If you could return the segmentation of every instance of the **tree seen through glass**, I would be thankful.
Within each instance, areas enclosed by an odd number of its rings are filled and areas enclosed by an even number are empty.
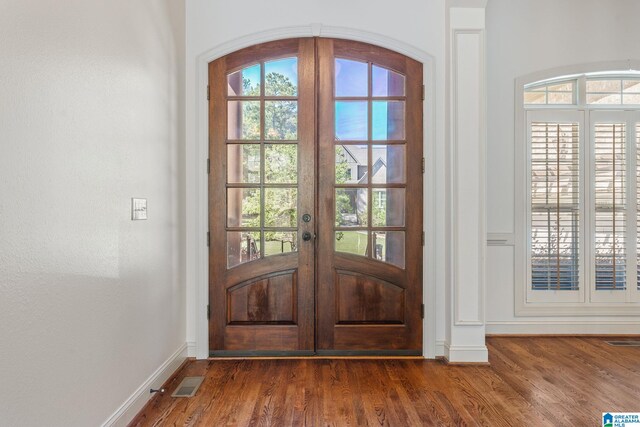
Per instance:
[[[262,182],[268,184],[297,184],[297,165],[298,149],[297,144],[288,144],[266,143],[264,147],[264,156],[262,163],[264,174]],[[297,100],[265,100],[264,105],[264,138],[269,141],[284,141],[297,139]],[[267,188],[264,192],[264,227],[296,227],[297,219],[297,186],[288,188]],[[264,251],[266,255],[297,250],[297,233],[288,231],[264,230],[265,247]],[[270,96],[296,96],[297,88],[290,78],[281,73],[271,72],[265,75],[265,85]],[[260,211],[261,205],[260,192],[249,192],[242,202],[243,224],[247,227],[260,227]],[[242,103],[243,129],[260,129],[260,103]],[[243,76],[243,96],[260,96],[260,85],[254,79]],[[250,156],[247,149],[242,156],[242,170],[252,170],[252,164],[255,160],[255,156]]]

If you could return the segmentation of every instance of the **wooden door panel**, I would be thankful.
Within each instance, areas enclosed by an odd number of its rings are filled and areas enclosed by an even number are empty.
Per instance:
[[[209,270],[211,316],[209,324],[210,350],[212,355],[251,355],[287,352],[308,354],[314,350],[314,244],[301,240],[302,232],[314,232],[315,214],[310,222],[299,220],[304,213],[314,213],[315,193],[315,91],[314,40],[309,38],[284,40],[253,46],[233,53],[209,63],[210,109],[210,145],[209,216],[211,239]]]
[[[412,59],[376,46],[343,40],[317,39],[318,81],[318,132],[319,150],[317,278],[317,323],[316,350],[322,354],[422,354],[422,99],[422,65]],[[338,152],[346,159],[337,163]],[[354,85],[353,91],[343,86],[349,83]],[[354,76],[366,81],[358,83]]]
[[[413,334],[411,328],[406,325],[378,325],[364,324],[362,325],[335,325],[332,338],[333,342],[333,348],[319,348],[317,353],[328,355],[334,354],[339,355],[386,355],[390,354],[407,355],[414,355],[419,354],[408,345],[407,336]],[[414,342],[410,345],[416,345]]]
[[[404,324],[405,290],[399,286],[361,273],[336,270],[336,276],[334,280],[336,285],[336,311],[337,317],[336,321],[337,325],[356,324]]]
[[[227,293],[227,311],[228,315],[227,324],[232,325],[241,325],[250,323],[263,324],[295,324],[297,319],[297,302],[296,298],[297,280],[297,271],[287,271],[261,278],[253,279],[228,288]]]
[[[228,325],[224,331],[224,342],[225,346],[224,350],[213,350],[212,355],[255,355],[278,354],[285,352],[293,354],[313,354],[313,348],[309,349],[300,349],[299,332],[300,328],[296,325]]]

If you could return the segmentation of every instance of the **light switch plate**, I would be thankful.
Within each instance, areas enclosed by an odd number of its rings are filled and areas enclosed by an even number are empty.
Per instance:
[[[132,220],[147,220],[147,198],[132,198]]]

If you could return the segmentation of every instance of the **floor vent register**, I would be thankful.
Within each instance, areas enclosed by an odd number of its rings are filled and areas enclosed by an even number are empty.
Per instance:
[[[196,393],[200,386],[204,380],[204,376],[198,376],[196,377],[185,377],[171,396],[172,397],[193,397]]]

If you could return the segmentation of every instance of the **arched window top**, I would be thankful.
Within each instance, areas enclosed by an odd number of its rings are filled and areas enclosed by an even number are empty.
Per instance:
[[[622,105],[640,109],[640,71],[613,71],[554,77],[524,85],[524,107],[533,108],[551,106],[588,106],[597,108],[604,107],[618,107]]]

